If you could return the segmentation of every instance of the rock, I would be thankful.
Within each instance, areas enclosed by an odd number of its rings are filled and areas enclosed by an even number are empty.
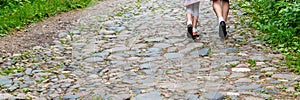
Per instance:
[[[251,65],[247,64],[239,64],[235,67],[242,68],[247,68]]]
[[[91,56],[96,57],[104,57],[109,56],[110,53],[106,51],[103,52],[99,53],[92,54],[94,55]]]
[[[148,51],[152,53],[161,53],[162,51],[162,49],[160,48],[149,48]]]
[[[256,89],[262,86],[259,84],[252,84],[254,85],[242,86],[237,87],[237,90],[245,90]]]
[[[60,32],[58,36],[61,38],[67,37],[66,36],[70,33],[67,32]]]
[[[285,79],[290,80],[294,80],[300,78],[298,75],[288,74],[273,74],[272,77],[273,78]]]
[[[248,78],[241,78],[236,81],[234,82],[237,83],[248,83],[252,82],[252,80]]]
[[[225,53],[233,53],[237,51],[239,49],[235,48],[228,48],[222,51]]]
[[[27,75],[30,75],[32,71],[32,69],[31,68],[27,68],[25,71],[26,76]]]
[[[184,56],[183,54],[177,53],[167,53],[163,55],[165,56],[163,57],[170,59],[176,58],[180,58]]]
[[[154,70],[146,69],[148,70],[143,70],[143,74],[144,73],[148,75],[155,73],[152,71]]]
[[[0,57],[0,64],[4,63],[3,62],[3,58]]]
[[[252,71],[248,68],[232,68],[232,71],[235,72],[247,72]]]
[[[63,99],[72,100],[78,99],[80,96],[76,95],[73,95],[70,94],[63,96]]]
[[[224,99],[224,95],[218,92],[210,92],[212,93],[205,94],[204,97],[209,100],[223,100]]]
[[[12,95],[7,93],[0,93],[0,100],[12,100],[16,98]]]
[[[277,71],[277,68],[272,67],[266,67],[268,68],[263,68],[262,67],[261,72],[267,71],[265,72],[270,71]]]
[[[12,84],[12,80],[7,77],[1,76],[0,77],[0,84],[5,84],[3,85]]]
[[[82,33],[78,30],[74,30],[70,33],[73,33],[75,35],[80,35]]]
[[[84,60],[84,61],[89,63],[93,63],[100,62],[104,61],[104,59],[99,57],[91,57]]]
[[[164,40],[164,38],[162,37],[159,37],[155,38],[145,38],[143,39],[147,42],[160,42]]]
[[[189,100],[200,100],[198,97],[200,96],[193,94],[188,94],[187,96],[186,94],[186,99]]]
[[[216,76],[226,76],[230,74],[230,72],[226,71],[220,71],[212,73],[209,75]]]
[[[252,60],[259,61],[264,61],[269,60],[269,58],[262,56],[255,56],[251,57]]]
[[[285,90],[288,92],[294,92],[295,90],[295,88],[293,87],[289,87]]]
[[[156,64],[150,63],[146,63],[139,66],[140,69],[151,69],[151,68],[156,66]]]
[[[272,81],[271,80],[270,84],[280,84],[280,82],[276,80]]]
[[[191,53],[191,55],[197,55],[204,56],[208,56],[209,54],[210,48],[203,48],[199,50],[197,50]]]
[[[247,75],[243,73],[232,73],[229,78],[236,78],[245,77]]]
[[[242,98],[244,99],[242,100],[265,100],[265,99],[257,97],[250,96],[246,96]]]
[[[133,100],[162,100],[161,94],[157,91],[152,92],[143,94],[140,94],[133,98]]]
[[[172,46],[172,45],[165,43],[156,43],[156,45],[155,43],[153,47],[157,48],[161,48],[164,49]]]

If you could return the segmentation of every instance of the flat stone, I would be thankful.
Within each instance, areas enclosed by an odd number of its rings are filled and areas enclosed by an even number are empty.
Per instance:
[[[232,73],[229,78],[236,78],[245,77],[247,75],[243,73]]]
[[[265,72],[270,71],[277,71],[277,68],[272,67],[266,67],[268,68],[263,68],[262,67],[261,72],[267,71]]]
[[[269,58],[262,56],[255,56],[251,57],[252,60],[259,61],[264,61],[269,60]]]
[[[270,84],[280,84],[280,81],[274,80],[275,81],[271,81]]]
[[[249,72],[252,71],[248,68],[232,68],[232,71],[235,72]]]
[[[187,96],[186,94],[186,99],[189,100],[200,100],[198,97],[200,96],[193,94],[188,94]]]
[[[247,64],[239,64],[235,67],[242,68],[247,68],[251,65]]]
[[[204,56],[208,56],[209,54],[210,48],[203,48],[199,50],[197,50],[191,53],[191,55],[197,55]]]
[[[154,73],[153,70],[147,69],[146,70],[142,70],[142,72],[148,75],[150,75]]]
[[[148,51],[152,53],[161,53],[162,51],[162,49],[160,48],[149,48]]]
[[[151,69],[151,68],[156,66],[156,64],[150,63],[146,63],[139,66],[140,69]]]
[[[27,75],[31,74],[32,70],[31,68],[27,68],[25,71],[26,76]]]
[[[4,85],[11,84],[12,84],[12,80],[7,77],[1,76],[0,77],[0,84],[6,84]]]
[[[209,100],[223,100],[224,99],[224,95],[218,92],[210,92],[212,93],[205,94],[204,97]]]
[[[152,92],[143,94],[140,94],[133,98],[133,100],[162,100],[161,94],[157,91]]]
[[[104,59],[99,57],[91,57],[84,60],[84,61],[89,63],[93,63],[100,62],[104,61]]]
[[[131,49],[127,47],[115,47],[107,50],[104,50],[111,53],[112,53],[125,51]]]
[[[226,76],[230,74],[230,72],[226,71],[220,71],[212,73],[209,75],[218,76]]]
[[[244,99],[242,100],[265,100],[265,99],[257,97],[250,96],[246,96],[242,98]]]
[[[236,81],[234,82],[237,83],[248,83],[252,82],[252,80],[248,78],[241,78]]]
[[[177,53],[167,53],[163,55],[165,56],[163,57],[170,59],[176,58],[180,58],[184,56],[183,54]]]
[[[4,63],[3,62],[3,58],[0,58],[0,64]]]
[[[160,48],[164,49],[172,46],[172,45],[165,43],[156,43],[156,45],[155,43],[153,47]]]
[[[95,57],[105,57],[109,55],[110,53],[106,51],[104,51],[100,53],[96,53],[91,56]]]
[[[13,100],[15,97],[13,95],[6,93],[0,93],[0,100]]]
[[[72,95],[71,94],[63,96],[63,99],[67,99],[70,100],[68,99],[74,100],[79,98],[81,96],[76,95]]]
[[[239,49],[235,48],[228,48],[222,51],[225,53],[234,53]]]
[[[299,78],[299,76],[298,75],[288,74],[273,74],[272,77],[273,78],[285,79],[290,80],[294,80]]]
[[[237,90],[245,90],[256,89],[262,86],[259,84],[252,84],[254,85],[242,86],[237,87]]]
[[[162,37],[159,37],[155,38],[145,38],[143,39],[147,42],[160,42],[164,40],[164,38]]]

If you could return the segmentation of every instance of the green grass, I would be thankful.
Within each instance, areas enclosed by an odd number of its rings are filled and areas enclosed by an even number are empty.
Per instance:
[[[259,35],[259,39],[263,40],[274,50],[279,51],[286,56],[286,65],[288,66],[296,72],[300,74],[300,16],[299,18],[300,10],[300,5],[299,0],[236,0],[238,7],[234,7],[235,9],[243,11],[243,16],[241,16],[241,20],[246,23],[247,27],[251,26],[250,27],[260,31],[258,35]]]
[[[0,0],[0,36],[6,36],[11,32],[15,30],[20,30],[26,25],[35,22],[39,21],[47,17],[57,14],[57,13],[69,11],[78,8],[83,8],[89,5],[96,0]]]

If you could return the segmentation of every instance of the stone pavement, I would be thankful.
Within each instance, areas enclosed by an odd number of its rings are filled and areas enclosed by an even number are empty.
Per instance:
[[[210,0],[200,1],[200,16],[199,21],[200,33],[200,37],[194,41],[186,37],[185,12],[180,0],[109,0],[99,2],[99,4],[89,8],[84,12],[86,16],[84,16],[76,22],[69,32],[64,32],[58,33],[60,38],[55,41],[56,45],[47,48],[39,47],[35,47],[35,49],[28,58],[37,59],[36,61],[24,60],[16,62],[12,59],[21,56],[17,54],[0,59],[0,65],[7,69],[10,66],[27,66],[23,70],[7,76],[0,76],[1,90],[0,99],[13,98],[42,99],[83,99],[126,100],[130,99],[137,100],[173,100],[177,99],[192,100],[219,100],[226,99],[231,100],[297,99],[299,88],[294,86],[298,84],[299,76],[292,73],[286,67],[282,66],[280,60],[284,59],[283,55],[274,53],[268,48],[262,45],[262,41],[256,39],[251,31],[245,31],[237,20],[237,15],[231,14],[229,24],[229,38],[223,42],[218,36],[218,30],[217,21],[212,9]],[[234,10],[231,12],[240,12]]]

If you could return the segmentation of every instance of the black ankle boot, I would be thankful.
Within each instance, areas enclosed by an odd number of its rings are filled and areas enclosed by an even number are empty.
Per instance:
[[[226,28],[226,23],[223,21],[221,21],[219,27],[219,36],[224,39],[224,37],[225,39],[227,35]]]

